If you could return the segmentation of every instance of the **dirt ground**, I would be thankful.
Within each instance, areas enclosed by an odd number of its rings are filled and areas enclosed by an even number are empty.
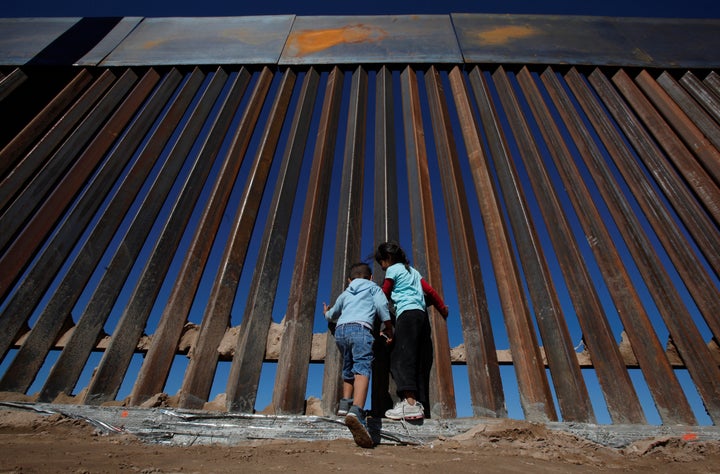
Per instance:
[[[186,447],[146,444],[130,435],[100,433],[84,421],[57,415],[45,415],[20,410],[0,409],[0,473],[84,473],[127,472],[151,473],[302,472],[343,472],[444,473],[476,472],[491,473],[524,472],[544,473],[611,472],[627,471],[646,472],[720,473],[720,442],[702,442],[677,438],[661,438],[641,441],[622,449],[611,449],[565,433],[547,429],[542,425],[512,420],[493,426],[481,425],[453,438],[439,439],[421,446],[379,445],[372,449],[361,449],[346,439],[327,441],[274,441],[250,442],[235,446],[196,446]]]

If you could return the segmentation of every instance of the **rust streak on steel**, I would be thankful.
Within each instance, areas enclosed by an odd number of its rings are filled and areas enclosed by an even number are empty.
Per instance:
[[[55,152],[43,168],[29,183],[24,186],[15,199],[5,210],[0,219],[0,227],[8,232],[0,234],[0,248],[6,247],[9,237],[16,235],[23,226],[30,218],[35,210],[47,197],[74,162],[79,151],[83,149],[109,117],[139,77],[132,70],[128,69],[102,98]],[[18,258],[13,268],[23,265],[28,261],[23,258]],[[33,236],[33,240],[41,240],[44,236]]]
[[[225,160],[220,170],[203,213],[200,218],[190,245],[161,316],[153,338],[133,388],[130,399],[130,405],[139,405],[153,395],[162,391],[168,376],[179,340],[203,273],[214,240],[205,236],[215,235],[220,224],[225,206],[240,166],[240,160]],[[243,67],[236,75],[209,134],[204,143],[202,153],[206,154],[207,159],[213,159],[219,151],[218,146],[222,143],[236,113],[237,109],[251,79],[251,74]]]
[[[499,159],[498,162],[505,162],[498,174],[500,185],[506,188],[504,195],[520,258],[525,269],[526,278],[544,348],[563,420],[570,421],[595,422],[593,410],[567,326],[539,237],[528,206],[528,197],[519,182],[517,171],[510,161]],[[499,191],[494,191],[492,175],[478,131],[478,125],[474,117],[462,73],[457,67],[449,74],[461,123],[481,212],[489,234],[506,234],[502,235],[489,235],[490,241],[499,241],[503,246],[509,237],[503,227]],[[506,254],[504,258],[510,258],[512,254]]]
[[[720,184],[720,153],[707,139],[702,131],[698,129],[680,107],[647,71],[643,70],[636,76],[635,81],[654,105],[667,122],[668,131],[672,128],[690,151],[695,155],[714,182],[716,187]]]
[[[36,347],[32,352],[37,352],[41,346],[46,354],[50,344],[57,339],[65,321],[60,315],[70,316],[66,309],[75,305],[104,252],[150,171],[153,167],[163,147],[191,100],[202,80],[202,75],[196,70],[194,78],[188,81],[171,107],[155,133],[143,150],[89,236],[73,261],[69,269],[39,316],[23,346]],[[0,350],[4,355],[12,342],[12,338],[27,321],[43,296],[43,292],[34,290],[33,283],[26,287],[25,282],[16,293],[0,318]],[[48,285],[54,275],[50,275],[44,285]],[[23,364],[24,370],[32,370],[28,364]],[[42,271],[33,269],[31,275]],[[89,220],[93,212],[84,218]],[[95,208],[102,204],[97,202]],[[175,78],[176,84],[180,80]]]
[[[19,324],[23,324],[36,307],[92,218],[107,196],[126,165],[139,145],[143,136],[147,133],[180,81],[182,75],[176,70],[172,70],[165,77],[141,113],[119,143],[113,150],[66,218],[62,222],[50,241],[34,261],[31,268],[23,278],[0,317],[0,334],[13,337]],[[0,335],[0,349],[4,355],[5,340]]]
[[[572,237],[573,233],[568,220],[563,211],[557,194],[545,167],[539,165],[541,161],[535,146],[522,148],[520,152],[530,154],[534,157],[526,162],[529,178],[542,214],[546,222],[548,231],[555,247],[563,250],[556,253],[584,335],[584,339],[590,351],[597,374],[606,399],[609,413],[615,423],[645,423],[645,417],[607,319],[604,315],[599,296],[585,265],[577,243]],[[509,153],[507,142],[499,122],[498,114],[492,101],[488,84],[479,69],[475,68],[469,74],[484,126],[488,134],[492,154],[499,157]]]
[[[393,73],[387,66],[383,66],[377,71],[375,85],[375,141],[374,184],[374,245],[387,241],[399,241],[397,184],[394,100],[393,89]],[[389,391],[395,391],[395,384],[390,378],[390,351],[382,337],[377,337],[373,346],[374,357],[372,369],[371,405],[373,416],[380,417],[394,405]],[[385,274],[380,265],[373,262],[373,277],[376,283],[382,285]]]
[[[666,153],[666,158],[670,160],[682,175],[714,221],[716,225],[720,225],[720,189],[701,165],[683,144],[670,127],[663,119],[624,70],[619,70],[612,78],[614,83]]]
[[[86,392],[84,400],[86,404],[97,404],[113,400],[117,394],[132,356],[133,350],[142,335],[148,317],[181,239],[219,151],[222,141],[217,140],[203,147],[185,183],[182,191],[165,224],[126,307],[120,318],[110,342]],[[226,278],[224,287],[228,292],[235,293],[245,254],[263,192],[294,81],[294,74],[288,72],[272,108],[257,158],[250,172],[250,183],[242,199],[244,216],[250,216],[238,222],[238,227],[234,228],[227,244],[233,246],[233,272],[232,279]],[[235,299],[229,298],[230,303]],[[227,313],[229,320],[229,307]]]
[[[251,168],[231,226],[207,304],[204,309],[199,335],[181,387],[180,406],[186,408],[201,408],[209,395],[217,363],[217,349],[230,321],[230,314],[235,298],[246,255],[269,170],[273,158],[278,135],[283,122],[295,75],[286,74],[273,106],[254,161]],[[246,109],[241,126],[243,130],[230,153],[230,159],[244,161],[252,132],[255,128],[272,82],[273,75],[266,66],[260,74],[255,89]]]
[[[440,269],[439,256],[426,147],[424,135],[417,77],[415,72],[409,65],[401,74],[403,117],[405,132],[409,198],[413,248],[413,258],[417,269],[442,296],[442,282]],[[432,365],[430,369],[430,382],[429,393],[420,396],[420,400],[427,400],[431,405],[426,407],[434,416],[455,413],[456,409],[451,368],[450,364],[447,325],[435,308],[429,308],[428,315],[430,319],[432,343]]]
[[[361,261],[362,212],[364,173],[368,84],[367,73],[360,65],[353,73],[349,99],[348,121],[346,133],[344,157],[340,190],[331,293],[328,303],[331,306],[347,285],[348,272],[352,264]],[[332,333],[328,330],[327,334],[322,393],[322,411],[327,416],[335,415],[342,392],[342,375],[343,361]]]
[[[577,71],[573,69],[566,74],[566,81],[605,145],[617,168],[625,178],[625,182],[632,191],[638,203],[683,280],[714,335],[720,341],[720,293],[715,286],[707,283],[713,279],[691,247],[686,236],[670,214],[659,196],[615,127]],[[553,80],[551,71],[547,70],[543,75],[543,81],[550,84]]]
[[[496,278],[504,318],[517,375],[522,407],[526,417],[534,421],[550,421],[557,420],[549,384],[546,377],[537,339],[535,333],[518,268],[513,255],[511,237],[505,223],[498,226],[490,225],[486,226],[486,232],[492,249],[490,253]],[[505,179],[504,192],[507,196],[507,210],[512,219],[523,220],[522,211],[517,195],[516,184],[511,181],[512,166],[507,153],[497,157],[496,164],[501,182]],[[495,75],[497,81],[502,71],[498,71]]]
[[[272,310],[274,305],[293,207],[307,142],[319,81],[319,73],[311,67],[305,74],[299,95],[273,197],[267,216],[256,264],[240,328],[238,340],[228,378],[226,393],[228,410],[253,413],[266,349],[269,328],[272,321]]]
[[[335,66],[328,76],[315,150],[305,202],[298,245],[289,297],[272,401],[276,414],[300,414],[304,412],[305,398],[311,350],[313,324],[316,302],[318,280],[327,209],[328,193],[332,171],[342,94],[343,72]]]
[[[61,392],[69,394],[77,382],[79,377],[128,276],[161,209],[183,166],[191,156],[190,152],[224,84],[227,75],[223,71],[215,74],[193,110],[189,119],[184,125],[177,141],[173,145],[165,164],[145,196],[124,237],[118,246],[105,270],[102,278],[94,290],[87,305],[81,315],[69,341],[52,369],[39,395],[48,402]]]
[[[77,98],[93,80],[92,74],[86,68],[82,68],[64,88],[8,143],[0,151],[0,176],[4,176],[7,171],[16,164],[16,163],[32,144],[36,142],[61,115]]]
[[[90,143],[74,161],[67,172],[30,217],[28,221],[8,248],[6,255],[12,255],[13,265],[6,265],[5,258],[0,259],[0,267],[9,272],[13,269],[23,269],[30,261],[40,246],[47,238],[77,194],[81,191],[87,180],[101,163],[106,153],[117,139],[160,79],[159,74],[151,68],[136,86]]]
[[[720,83],[720,76],[713,72],[707,76],[706,81],[701,81],[692,71],[688,71],[680,78],[680,82],[683,86],[702,106],[711,116],[716,122],[720,123],[720,97],[712,89],[711,83],[713,77]],[[720,91],[720,84],[715,88]]]
[[[580,156],[590,171],[599,190],[645,281],[649,283],[648,288],[670,332],[672,338],[692,373],[703,371],[702,364],[697,365],[697,355],[708,348],[694,325],[686,326],[681,320],[692,323],[692,318],[682,301],[669,275],[662,265],[640,223],[611,173],[600,150],[556,78],[552,77],[550,93],[579,151]],[[662,381],[663,392],[655,391],[660,415],[666,423],[695,424],[697,421],[668,361],[667,369],[671,378]],[[519,80],[534,104],[538,120],[547,120],[550,116],[550,111],[540,98],[537,86],[529,82],[527,70],[523,70]],[[633,346],[635,354],[642,366],[643,355],[638,354],[641,348]],[[570,179],[580,179],[580,172],[575,166]],[[549,133],[554,133],[559,141],[559,129],[548,126]],[[720,369],[717,374],[716,379],[720,381]],[[711,358],[708,350],[707,358]]]
[[[720,240],[720,232],[700,205],[670,162],[665,157],[630,108],[623,100],[608,78],[598,68],[589,75],[589,80],[642,161],[667,198],[717,275],[720,275],[720,252],[717,247]]]
[[[720,149],[720,124],[714,120],[712,116],[708,113],[682,85],[665,70],[658,76],[657,81],[678,106],[692,121],[697,128],[717,150]],[[699,140],[703,137],[697,137]]]

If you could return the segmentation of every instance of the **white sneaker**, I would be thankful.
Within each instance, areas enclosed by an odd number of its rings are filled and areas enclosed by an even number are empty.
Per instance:
[[[396,404],[393,408],[385,412],[385,416],[390,419],[397,420],[403,419],[408,420],[416,420],[424,418],[424,410],[422,404],[416,401],[415,405],[411,405],[404,399]]]

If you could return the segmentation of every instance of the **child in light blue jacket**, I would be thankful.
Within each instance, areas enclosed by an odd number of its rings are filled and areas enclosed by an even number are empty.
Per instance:
[[[367,395],[373,359],[374,323],[376,316],[385,324],[381,332],[389,343],[393,340],[393,331],[387,299],[381,288],[371,280],[372,276],[369,265],[361,262],[351,265],[348,288],[340,294],[332,308],[323,303],[325,318],[332,323],[337,323],[335,334],[336,343],[343,360],[343,397],[340,402],[338,415],[345,415],[345,423],[350,429],[357,444],[362,447],[372,447],[373,443],[367,430],[365,421],[364,406]]]

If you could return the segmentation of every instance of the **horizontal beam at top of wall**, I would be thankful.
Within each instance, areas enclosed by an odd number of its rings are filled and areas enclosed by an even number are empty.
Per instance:
[[[289,64],[455,63],[556,64],[658,67],[717,68],[720,64],[720,19],[669,19],[539,15],[451,14],[445,15],[354,16],[329,16],[297,17],[293,15],[238,17],[154,18],[38,18],[0,19],[0,65],[18,66],[27,64],[125,66],[227,64]]]

